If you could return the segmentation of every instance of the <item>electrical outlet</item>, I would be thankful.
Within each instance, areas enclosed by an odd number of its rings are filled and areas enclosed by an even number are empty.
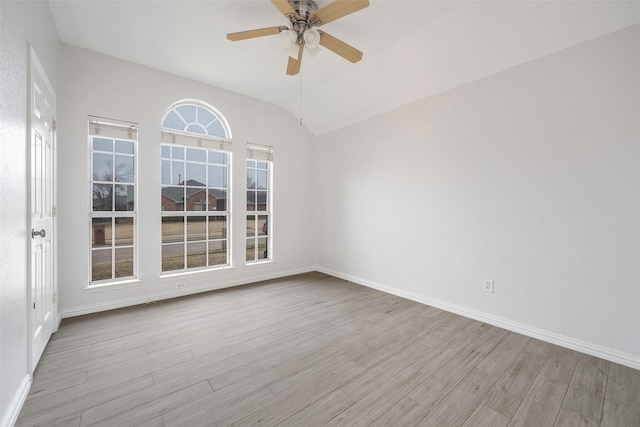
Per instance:
[[[186,286],[185,283],[178,283],[177,285],[176,283],[176,288],[184,288]]]
[[[490,279],[484,279],[483,282],[483,291],[490,293],[494,293],[494,281]]]

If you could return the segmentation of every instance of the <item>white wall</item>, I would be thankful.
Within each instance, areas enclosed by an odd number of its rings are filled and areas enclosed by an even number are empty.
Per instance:
[[[319,138],[317,146],[317,263],[324,271],[613,360],[640,368],[640,285],[640,60],[640,26],[634,26],[522,65],[449,92],[423,100]],[[482,279],[495,279],[495,294],[482,293]]]
[[[58,40],[47,2],[35,1],[27,2],[3,0],[0,4],[0,76],[0,129],[2,152],[0,159],[0,426],[10,425],[14,421],[21,403],[29,386],[27,311],[28,234],[27,193],[28,184],[27,155],[27,67],[29,54],[28,43],[32,46],[56,92],[58,80]]]
[[[58,123],[59,183],[59,284],[63,316],[70,316],[172,296],[313,270],[314,255],[312,222],[314,201],[311,192],[313,184],[313,138],[286,110],[260,101],[103,55],[63,44],[61,48],[61,98]],[[160,153],[160,125],[167,108],[176,101],[189,98],[202,100],[216,107],[227,119],[233,135],[233,202],[233,268],[206,273],[191,274],[187,277],[161,278]],[[88,166],[87,115],[92,115],[135,122],[139,124],[138,163],[139,270],[141,282],[138,286],[86,293],[82,288],[88,285],[90,238],[88,220],[90,197]],[[245,222],[244,217],[244,166],[247,142],[274,146],[274,223],[272,229],[274,236],[273,263],[249,266],[244,265]],[[186,282],[186,287],[178,292],[175,285],[179,282]]]

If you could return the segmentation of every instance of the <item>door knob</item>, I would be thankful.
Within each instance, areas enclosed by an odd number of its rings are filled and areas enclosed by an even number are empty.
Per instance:
[[[37,236],[44,237],[46,236],[46,232],[45,229],[42,229],[39,231],[32,229],[32,238],[34,238]]]

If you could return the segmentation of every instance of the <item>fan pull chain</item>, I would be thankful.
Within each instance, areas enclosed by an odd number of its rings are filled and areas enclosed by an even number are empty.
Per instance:
[[[300,127],[303,127],[302,108],[302,72],[299,73],[300,83],[300,91],[299,110],[299,119]]]

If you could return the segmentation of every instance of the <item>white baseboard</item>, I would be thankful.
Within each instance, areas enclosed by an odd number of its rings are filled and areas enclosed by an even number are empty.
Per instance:
[[[237,280],[228,281],[201,286],[190,287],[177,290],[173,290],[107,302],[103,303],[65,309],[62,312],[62,318],[66,318],[89,314],[126,307],[143,304],[205,292],[217,290],[250,284],[262,281],[276,279],[284,277],[316,271],[315,267],[307,267],[305,268],[295,269],[247,277]]]
[[[13,427],[17,421],[18,417],[23,406],[25,402],[29,392],[31,384],[31,377],[27,374],[24,378],[15,396],[10,405],[9,409],[6,414],[5,413],[0,421],[0,427]]]
[[[607,348],[535,327],[457,305],[391,287],[323,267],[315,267],[317,271],[361,285],[427,305],[502,328],[517,333],[597,357],[635,369],[640,369],[640,357]]]
[[[501,317],[482,312],[381,284],[319,266],[277,272],[269,274],[247,277],[237,280],[197,287],[149,295],[63,310],[62,317],[66,318],[142,304],[210,291],[222,289],[316,271],[346,280],[361,285],[427,305],[531,337],[636,369],[640,369],[640,357],[583,341]]]

